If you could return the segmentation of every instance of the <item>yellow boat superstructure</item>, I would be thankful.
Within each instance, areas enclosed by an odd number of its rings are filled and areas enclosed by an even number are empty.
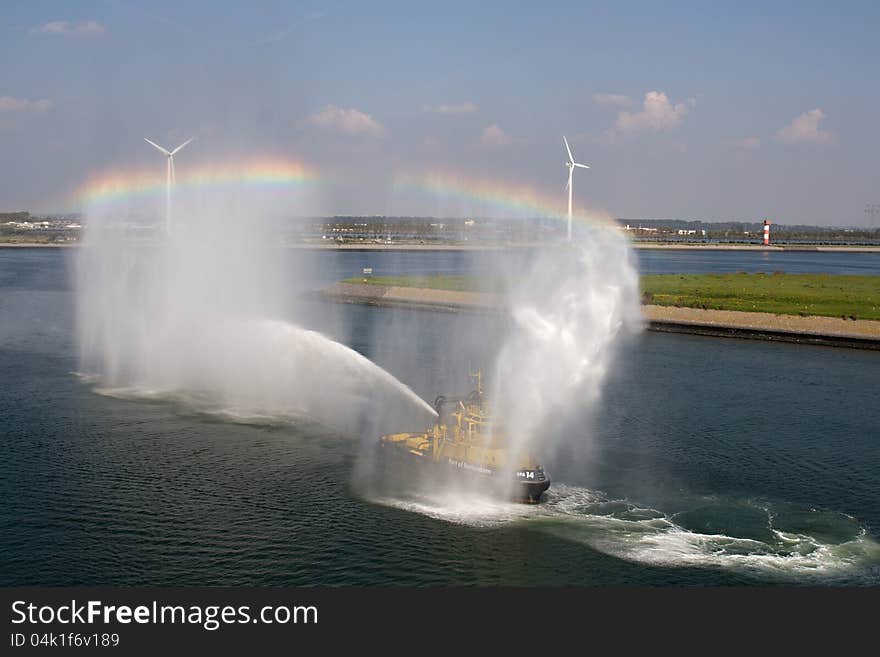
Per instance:
[[[513,464],[503,430],[496,421],[490,422],[488,404],[483,397],[481,373],[476,372],[476,389],[464,398],[447,398],[440,395],[434,403],[438,416],[436,423],[422,432],[397,433],[380,436],[379,443],[381,447],[388,448],[417,462],[448,467],[481,478],[492,480],[500,487],[511,485],[515,498],[524,501],[537,502],[550,485],[550,480],[539,463],[530,455],[522,456]]]

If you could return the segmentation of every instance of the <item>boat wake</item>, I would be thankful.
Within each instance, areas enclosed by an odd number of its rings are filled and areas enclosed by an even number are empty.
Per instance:
[[[426,494],[409,497],[375,498],[374,502],[448,522],[486,529],[515,525],[527,530],[545,532],[626,561],[660,567],[714,568],[747,574],[763,580],[806,583],[872,583],[880,563],[880,545],[854,517],[830,511],[751,501],[704,500],[705,504],[671,514],[582,487],[554,483],[543,504],[531,506],[484,497],[467,497]]]

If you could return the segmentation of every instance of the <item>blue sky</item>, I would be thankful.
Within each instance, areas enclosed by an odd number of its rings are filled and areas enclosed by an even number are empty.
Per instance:
[[[272,151],[311,162],[324,173],[321,199],[311,211],[326,213],[436,213],[436,202],[395,202],[389,184],[396,172],[436,169],[531,186],[562,197],[566,173],[561,135],[566,133],[578,158],[594,167],[577,179],[577,202],[604,208],[617,217],[757,220],[766,216],[783,223],[864,225],[866,203],[880,203],[880,46],[876,34],[880,3],[746,2],[659,3],[411,2],[164,2],[140,0],[3,1],[0,12],[0,209],[60,210],[91,170],[157,164],[141,140],[144,135],[169,143],[197,134],[191,157],[224,157]]]

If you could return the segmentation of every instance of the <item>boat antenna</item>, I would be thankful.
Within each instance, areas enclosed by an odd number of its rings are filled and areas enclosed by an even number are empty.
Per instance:
[[[482,378],[482,371],[479,367],[475,372],[469,374],[470,378],[474,379],[476,384],[476,389],[479,395],[483,395]]]

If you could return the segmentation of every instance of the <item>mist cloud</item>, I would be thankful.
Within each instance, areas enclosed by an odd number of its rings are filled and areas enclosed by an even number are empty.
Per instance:
[[[383,136],[388,132],[381,124],[368,114],[352,108],[348,109],[341,108],[331,104],[320,111],[311,115],[308,120],[314,125],[348,135],[365,135],[377,137]]]
[[[478,110],[477,106],[474,103],[468,102],[456,104],[442,104],[434,106],[424,106],[423,109],[426,112],[441,114],[454,115],[474,113]]]
[[[819,124],[825,117],[824,112],[817,108],[800,114],[776,133],[775,138],[778,142],[791,145],[798,144],[836,144],[836,135],[832,132],[820,129]]]
[[[52,21],[35,27],[30,30],[32,34],[45,35],[95,36],[104,34],[107,30],[101,23],[92,20],[74,23],[66,21]]]
[[[603,93],[594,93],[592,97],[593,101],[597,104],[605,106],[622,108],[623,107],[628,107],[632,104],[630,98],[624,95],[609,93]]]
[[[481,138],[481,144],[489,146],[496,146],[505,145],[511,143],[511,137],[497,124],[492,124],[483,130]]]
[[[8,96],[0,96],[0,112],[42,112],[52,108],[52,102],[46,99],[33,100]]]
[[[642,111],[633,112],[623,111],[619,113],[614,127],[620,132],[631,134],[642,132],[658,132],[672,129],[678,126],[694,104],[692,100],[685,103],[672,104],[665,93],[658,91],[651,91],[645,94]]]

